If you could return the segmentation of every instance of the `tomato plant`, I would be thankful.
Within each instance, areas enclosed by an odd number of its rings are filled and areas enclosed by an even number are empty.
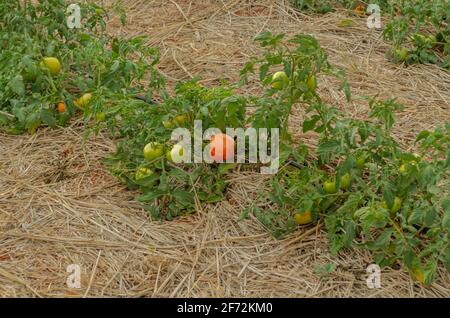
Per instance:
[[[325,51],[319,45],[315,38],[308,35],[298,34],[287,40],[284,40],[284,35],[265,32],[255,38],[265,50],[264,56],[254,58],[245,65],[241,72],[241,84],[248,83],[250,75],[256,72],[255,67],[259,68],[259,78],[265,89],[264,95],[251,98],[250,102],[256,109],[248,120],[254,128],[281,128],[281,143],[287,148],[291,137],[288,128],[288,120],[294,106],[298,103],[303,103],[314,109],[322,108],[322,102],[316,90],[317,84],[317,77],[320,73],[338,77],[342,82],[341,87],[349,99],[350,92],[342,71],[334,68],[328,63]],[[274,78],[278,79],[276,88],[273,86]],[[330,116],[322,112],[321,116]]]
[[[66,24],[66,2],[61,0],[19,1],[0,2],[0,85],[5,88],[0,92],[0,127],[9,133],[34,132],[42,125],[53,127],[66,124],[77,111],[82,112],[86,121],[85,137],[103,129],[117,142],[117,150],[104,160],[112,173],[129,188],[138,191],[137,198],[155,219],[170,219],[197,211],[204,204],[218,202],[226,196],[226,175],[236,165],[224,163],[180,162],[177,157],[194,152],[172,138],[173,128],[182,127],[195,135],[194,122],[202,122],[202,130],[215,127],[225,133],[225,128],[277,128],[281,130],[281,163],[296,162],[295,166],[285,164],[270,180],[271,191],[260,190],[254,203],[242,212],[241,219],[252,213],[277,238],[295,230],[298,225],[308,226],[319,221],[325,224],[333,254],[352,247],[369,249],[380,265],[404,264],[418,282],[429,283],[434,279],[438,266],[444,265],[450,273],[450,179],[450,124],[419,133],[416,140],[417,153],[406,152],[392,137],[395,115],[403,107],[393,98],[382,100],[372,96],[366,98],[370,111],[367,120],[349,118],[334,107],[326,104],[320,96],[321,79],[326,75],[340,79],[340,88],[350,102],[351,93],[343,72],[329,64],[325,52],[313,36],[301,34],[286,38],[284,34],[261,33],[256,38],[264,51],[261,56],[251,58],[241,71],[239,83],[205,87],[196,80],[178,83],[173,93],[166,91],[164,78],[154,68],[160,56],[157,50],[147,46],[143,37],[115,38],[104,33],[107,10],[94,4],[82,4],[82,29],[69,29]],[[390,2],[392,19],[383,35],[396,43],[394,54],[398,61],[438,63],[448,67],[448,2],[419,0],[408,2]],[[293,141],[288,125],[290,117],[295,107],[303,107],[306,113],[299,128],[304,133],[312,131],[318,136],[318,145],[314,150]],[[211,140],[203,140],[202,147],[211,141],[210,156],[214,159],[227,159],[235,156],[235,143],[231,136],[216,133]],[[264,93],[256,96],[239,96],[235,89],[256,78],[260,80]],[[300,8],[326,8],[328,1],[295,1]],[[423,35],[420,31],[423,26],[432,26],[434,34]],[[406,49],[407,40],[412,41],[414,49]],[[135,98],[136,94],[145,92],[145,97]],[[160,102],[151,101],[157,93]],[[411,31],[410,22],[416,25]]]
[[[393,45],[391,55],[395,61],[409,64],[416,63],[427,63],[438,64],[445,68],[450,68],[450,62],[449,52],[450,48],[450,27],[448,23],[450,16],[450,3],[445,0],[418,0],[414,1],[392,1],[389,8],[390,19],[383,32],[384,39],[392,41]]]
[[[361,4],[365,2],[354,0],[290,0],[291,5],[298,10],[305,12],[311,12],[319,14],[323,14],[328,13],[334,11],[336,7],[352,9],[359,14],[365,14],[365,6]],[[384,9],[390,4],[390,0],[374,0],[369,3],[377,4]]]
[[[119,91],[130,97],[134,94],[145,90],[143,86],[136,84],[143,78],[150,80],[149,94],[162,83],[162,79],[155,70],[154,65],[158,60],[158,51],[145,45],[144,38],[138,37],[126,39],[107,36],[104,32],[107,15],[106,10],[92,3],[80,4],[81,14],[81,28],[69,28],[66,23],[67,15],[67,2],[62,0],[40,1],[36,2],[13,0],[0,3],[0,85],[5,88],[0,93],[0,128],[10,133],[33,132],[41,125],[53,127],[65,125],[75,113],[77,101],[88,118],[105,106],[105,98]],[[54,106],[61,102],[65,102],[65,112],[58,112]],[[88,103],[86,96],[93,97],[89,107],[85,107]]]
[[[428,63],[437,64],[445,68],[450,68],[450,62],[449,52],[450,48],[450,27],[448,23],[450,16],[450,5],[448,1],[444,0],[416,0],[412,1],[396,0],[378,0],[369,2],[380,6],[381,14],[388,17],[387,23],[383,28],[383,37],[393,43],[393,47],[387,54],[394,62],[410,64],[417,63]],[[322,14],[334,11],[335,8],[343,8],[352,9],[352,12],[360,16],[368,15],[366,11],[367,7],[362,1],[348,0],[290,0],[291,5],[298,10],[309,13],[315,13]]]
[[[245,122],[245,111],[246,99],[235,94],[233,88],[224,85],[213,88],[207,88],[193,81],[178,84],[173,97],[166,95],[161,103],[152,105],[136,100],[125,103],[118,101],[116,105],[109,106],[107,119],[102,125],[109,127],[111,134],[119,139],[118,150],[105,161],[113,173],[132,189],[139,189],[141,193],[138,197],[154,218],[171,219],[176,216],[192,213],[198,209],[197,203],[211,203],[223,200],[226,186],[225,176],[228,169],[224,168],[227,164],[177,163],[173,158],[174,154],[182,155],[184,151],[179,144],[171,140],[172,128],[163,124],[169,120],[182,125],[194,135],[194,120],[201,120],[204,129],[211,127],[223,129],[227,127],[243,127]],[[153,171],[148,177],[137,179],[135,174],[144,167]]]
[[[242,218],[251,212],[278,238],[294,230],[297,224],[304,223],[301,212],[311,212],[311,222],[322,218],[330,240],[332,252],[336,253],[350,247],[365,248],[372,251],[375,261],[384,266],[400,262],[408,268],[416,279],[423,283],[430,283],[435,276],[438,265],[443,264],[450,271],[450,263],[449,182],[450,157],[449,142],[450,123],[444,128],[439,127],[433,132],[425,131],[419,134],[417,140],[421,150],[418,154],[403,151],[392,136],[392,128],[395,122],[395,113],[402,110],[402,106],[393,99],[382,100],[367,97],[370,111],[368,120],[350,119],[336,109],[323,103],[317,93],[310,94],[306,88],[300,96],[291,93],[304,82],[304,78],[292,74],[302,74],[302,66],[295,71],[285,73],[291,75],[288,87],[284,91],[268,89],[263,103],[260,99],[253,117],[257,121],[262,119],[283,129],[284,121],[291,109],[301,102],[307,105],[307,115],[301,128],[303,132],[312,130],[319,134],[319,143],[314,153],[310,153],[303,144],[295,145],[288,139],[283,140],[291,146],[291,153],[306,166],[300,170],[286,165],[270,182],[271,191],[260,193],[256,202],[243,213]],[[275,56],[278,63],[293,58],[289,50],[277,51],[278,56],[273,53],[272,46],[282,47],[283,37],[272,37],[267,40],[271,47],[266,51],[264,59],[269,60]],[[328,72],[332,69],[323,57],[321,63]],[[268,111],[265,105],[277,105],[279,109]],[[310,54],[317,52],[321,49],[316,47]],[[264,85],[266,77],[261,76]],[[315,63],[307,63],[306,68]]]

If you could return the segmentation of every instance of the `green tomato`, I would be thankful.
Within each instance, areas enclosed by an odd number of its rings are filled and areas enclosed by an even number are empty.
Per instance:
[[[54,76],[59,74],[61,70],[61,64],[59,60],[55,57],[44,57],[40,64],[41,69],[42,68],[46,68],[49,70],[50,74]]]
[[[275,89],[280,90],[288,86],[289,84],[289,79],[285,72],[283,71],[279,71],[274,74],[272,78],[272,88]]]
[[[169,161],[176,163],[180,163],[184,154],[184,149],[181,144],[177,144],[173,146],[172,149],[167,151],[166,154],[166,159]]]
[[[426,36],[422,34],[418,33],[416,33],[413,37],[414,39],[414,37],[418,39],[423,42],[425,42],[426,38]]]
[[[167,120],[162,122],[164,123],[163,124],[166,129],[173,129],[175,126],[175,124],[173,120]]]
[[[395,196],[393,205],[392,205],[391,209],[388,208],[387,203],[386,201],[383,201],[383,208],[387,209],[388,210],[393,214],[398,212],[401,208],[402,203],[402,199],[396,196]]]
[[[419,34],[415,34],[412,38],[416,45],[421,45],[422,43],[429,44],[435,44],[437,40],[436,36],[432,35],[426,35],[418,33]]]
[[[396,196],[394,200],[394,203],[391,209],[391,212],[394,213],[398,212],[401,208],[402,203],[402,199]]]
[[[83,94],[79,99],[74,102],[77,106],[81,107],[85,107],[89,105],[92,98],[92,94],[90,93],[85,93],[87,94]]]
[[[38,70],[35,68],[29,68],[31,69],[26,69],[22,71],[21,75],[22,75],[24,81],[28,82],[32,82],[36,81],[36,79],[38,75]]]
[[[341,189],[348,189],[350,185],[351,181],[351,175],[348,173],[347,173],[341,177],[340,180],[340,185]]]
[[[337,192],[336,183],[335,181],[326,181],[325,183],[324,181],[323,187],[324,191],[328,194],[333,194]]]
[[[175,121],[178,126],[184,126],[187,120],[187,116],[185,115],[179,115],[175,117]]]
[[[161,157],[163,154],[163,147],[161,144],[154,142],[150,142],[145,146],[143,151],[145,159],[149,160],[147,161],[152,161],[159,157]]]
[[[312,92],[316,90],[317,86],[317,80],[315,75],[310,75],[307,80],[307,84],[308,90]]]
[[[357,158],[356,162],[356,166],[357,168],[362,170],[363,169],[365,168],[365,163],[366,165],[365,159],[362,157],[358,158]]]
[[[100,122],[104,122],[106,118],[106,114],[104,112],[100,112],[96,114],[96,120]]]
[[[435,44],[437,41],[437,40],[436,36],[433,35],[429,35],[427,38],[427,42],[431,44]]]
[[[407,170],[406,166],[407,165],[403,164],[399,167],[399,173],[401,174],[405,174]]]
[[[294,214],[294,219],[297,224],[302,225],[308,224],[312,222],[312,215],[311,211],[302,211],[304,212],[299,212]]]
[[[396,49],[395,52],[395,58],[400,62],[402,62],[406,60],[409,54],[409,52],[407,48],[405,47],[400,48],[402,49]]]
[[[153,174],[153,171],[150,169],[145,167],[141,167],[136,170],[135,177],[136,181],[142,180],[144,178],[149,176]]]

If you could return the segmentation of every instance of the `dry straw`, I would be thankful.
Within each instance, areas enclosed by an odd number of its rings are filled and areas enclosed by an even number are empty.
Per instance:
[[[135,193],[128,191],[108,174],[100,160],[114,149],[114,143],[104,134],[92,138],[82,147],[82,123],[74,121],[69,128],[55,130],[43,129],[33,136],[9,136],[0,134],[0,296],[75,297],[109,296],[150,297],[237,297],[241,296],[262,297],[410,297],[450,297],[450,278],[443,268],[439,269],[437,281],[427,288],[413,282],[402,267],[382,269],[382,289],[367,289],[365,268],[373,262],[369,254],[360,250],[351,250],[332,257],[324,231],[320,224],[300,229],[282,240],[273,239],[253,216],[238,223],[239,214],[255,199],[257,189],[265,186],[265,178],[256,173],[237,173],[230,178],[230,187],[226,201],[204,207],[197,214],[170,222],[151,222],[148,215],[134,199]],[[215,85],[221,77],[236,82],[242,64],[260,49],[251,39],[261,31],[314,34],[327,51],[333,64],[346,70],[354,95],[396,96],[407,108],[399,114],[394,136],[406,147],[410,147],[417,132],[449,120],[450,76],[447,71],[431,65],[404,67],[386,61],[385,54],[389,46],[381,40],[379,31],[367,29],[364,18],[351,17],[355,23],[348,28],[339,27],[340,20],[348,18],[348,13],[343,11],[317,16],[307,16],[293,10],[283,1],[260,1],[125,0],[129,23],[123,28],[116,17],[108,24],[108,32],[117,35],[149,35],[149,44],[160,47],[162,54],[160,70],[168,78],[170,87],[177,81],[200,75],[205,85]],[[319,78],[320,93],[328,103],[335,105],[353,117],[364,118],[368,112],[367,104],[357,100],[348,104],[333,79]],[[66,267],[70,264],[79,264],[82,270],[81,289],[68,289]],[[294,133],[313,147],[316,137],[296,132],[304,114],[299,106],[290,124]],[[327,276],[318,275],[317,268],[332,263],[336,270]],[[240,93],[251,94],[261,91],[255,82]]]

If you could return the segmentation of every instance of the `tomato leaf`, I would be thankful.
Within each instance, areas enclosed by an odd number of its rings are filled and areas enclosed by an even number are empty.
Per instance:
[[[450,274],[450,248],[449,246],[445,252],[444,257],[444,265],[446,268],[449,274]]]
[[[233,169],[238,165],[235,163],[220,163],[218,169],[219,174],[225,174],[229,172],[229,171]]]
[[[10,81],[9,86],[13,92],[20,96],[26,95],[25,94],[25,86],[23,82],[23,78],[21,75],[17,75]]]
[[[314,129],[316,125],[316,123],[320,120],[320,116],[319,115],[315,115],[310,118],[312,119],[306,120],[303,123],[303,132],[305,133],[309,131]]]
[[[40,117],[41,121],[45,124],[52,128],[55,128],[57,124],[55,117],[53,112],[45,108],[41,110]]]
[[[447,197],[442,204],[443,209],[444,211],[444,215],[442,221],[442,226],[448,230],[450,230],[450,198]]]
[[[159,189],[140,195],[137,196],[137,200],[143,202],[151,202],[160,197],[166,194],[166,192]]]
[[[175,190],[171,192],[171,195],[176,199],[183,202],[192,202],[194,198],[194,197],[193,193],[187,191],[181,190]]]
[[[395,187],[391,182],[387,182],[385,185],[383,192],[383,198],[386,202],[387,206],[390,208],[392,208],[394,201],[395,193],[394,195]]]
[[[263,64],[260,66],[259,75],[260,81],[263,81],[266,77],[267,73],[269,69],[269,64]]]

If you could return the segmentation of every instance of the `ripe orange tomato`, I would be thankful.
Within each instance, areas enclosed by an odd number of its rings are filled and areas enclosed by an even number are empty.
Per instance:
[[[354,10],[355,13],[359,15],[365,15],[366,9],[364,5],[358,5]]]
[[[66,109],[65,103],[63,102],[59,102],[57,105],[57,109],[59,113],[64,113]]]
[[[216,134],[211,137],[211,140],[209,154],[211,159],[217,162],[223,162],[234,159],[235,149],[235,140],[226,134]]]

